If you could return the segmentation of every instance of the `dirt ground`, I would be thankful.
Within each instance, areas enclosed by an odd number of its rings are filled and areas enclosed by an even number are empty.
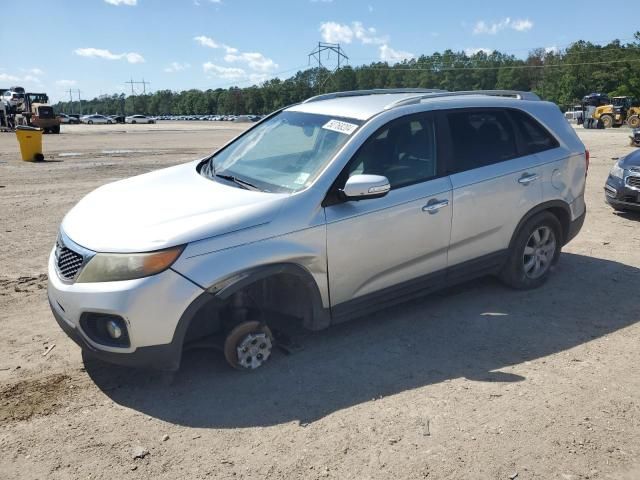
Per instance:
[[[123,126],[63,126],[62,134],[44,136],[46,163],[21,163],[14,134],[0,134],[0,392],[0,479],[152,478],[332,479],[640,479],[640,216],[615,214],[603,201],[603,184],[614,158],[629,153],[627,130],[577,131],[592,153],[587,189],[588,217],[581,233],[567,248],[549,283],[532,292],[512,292],[489,278],[300,339],[304,349],[290,356],[278,351],[267,367],[247,375],[228,369],[220,352],[203,350],[186,354],[181,371],[176,376],[114,367],[86,358],[55,324],[46,300],[46,260],[64,214],[86,193],[104,183],[197,158],[219,147],[244,126],[207,121]]]

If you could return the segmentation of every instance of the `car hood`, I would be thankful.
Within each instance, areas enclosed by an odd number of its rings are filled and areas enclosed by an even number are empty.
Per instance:
[[[62,228],[66,235],[75,242],[88,249],[99,252],[141,252],[162,249],[261,225],[271,222],[278,212],[287,194],[275,194],[247,190],[205,178],[196,171],[196,161],[104,185],[86,196],[64,217]]]
[[[622,167],[627,169],[631,167],[640,167],[640,150],[637,150],[627,155],[620,164],[621,166]]]

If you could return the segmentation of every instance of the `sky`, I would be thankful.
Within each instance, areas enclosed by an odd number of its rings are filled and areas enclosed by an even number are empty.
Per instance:
[[[602,2],[591,0],[539,0],[535,2],[512,0],[446,0],[204,0],[30,0],[15,3],[21,7],[14,23],[6,16],[0,25],[0,88],[22,85],[29,91],[47,92],[53,101],[69,99],[69,88],[75,101],[79,91],[84,100],[101,94],[132,93],[129,80],[150,82],[146,87],[147,92],[162,89],[182,90],[236,86],[244,87],[275,77],[286,78],[309,65],[308,55],[320,41],[339,42],[354,66],[381,60],[393,63],[400,60],[447,49],[472,53],[479,49],[503,51],[523,58],[534,48],[559,49],[579,39],[602,43],[618,38],[624,42],[633,40],[633,33],[639,29],[636,0],[619,0],[612,18],[592,13],[602,11]],[[28,32],[20,18],[32,18],[33,32]],[[336,59],[324,56],[322,61],[334,66]],[[134,91],[142,94],[143,84],[135,84]]]

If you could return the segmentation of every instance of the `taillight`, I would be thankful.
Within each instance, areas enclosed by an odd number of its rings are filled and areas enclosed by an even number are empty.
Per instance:
[[[590,161],[590,153],[588,149],[586,149],[585,152],[585,159],[586,163],[585,176],[587,175],[589,167]]]

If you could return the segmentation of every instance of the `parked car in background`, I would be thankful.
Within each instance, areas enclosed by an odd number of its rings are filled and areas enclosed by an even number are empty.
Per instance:
[[[570,108],[564,113],[565,117],[569,122],[573,122],[579,125],[583,124],[584,118],[584,111],[582,105],[576,105]]]
[[[1,99],[11,107],[15,107],[21,104],[24,100],[24,95],[25,95],[23,87],[11,87],[10,89],[4,92]]]
[[[414,89],[329,93],[286,108],[252,127],[209,157],[112,183],[89,193],[65,216],[48,263],[48,298],[58,325],[91,355],[125,365],[178,369],[184,343],[217,334],[229,365],[239,369],[257,369],[269,359],[275,340],[268,325],[276,316],[314,331],[447,287],[486,275],[496,275],[507,285],[521,290],[540,287],[552,273],[564,246],[581,230],[586,214],[584,195],[589,153],[556,105],[529,93],[504,91],[450,92]],[[573,281],[568,274],[559,283]]]
[[[60,120],[61,124],[79,124],[80,120],[76,117],[72,116],[62,113],[61,113],[57,115]]]
[[[604,187],[605,195],[605,199],[615,210],[620,211],[630,210],[633,211],[640,211],[640,150],[637,150],[618,160],[611,169]]]
[[[125,116],[121,115],[109,115],[109,119],[110,117],[114,122],[115,123],[121,124],[125,123]]]
[[[155,123],[155,119],[152,118],[144,115],[134,115],[130,116],[125,117],[125,123],[132,124],[151,124]]]
[[[91,115],[86,115],[81,118],[81,122],[87,124],[111,124],[116,123],[112,119],[106,116],[98,114]]]

